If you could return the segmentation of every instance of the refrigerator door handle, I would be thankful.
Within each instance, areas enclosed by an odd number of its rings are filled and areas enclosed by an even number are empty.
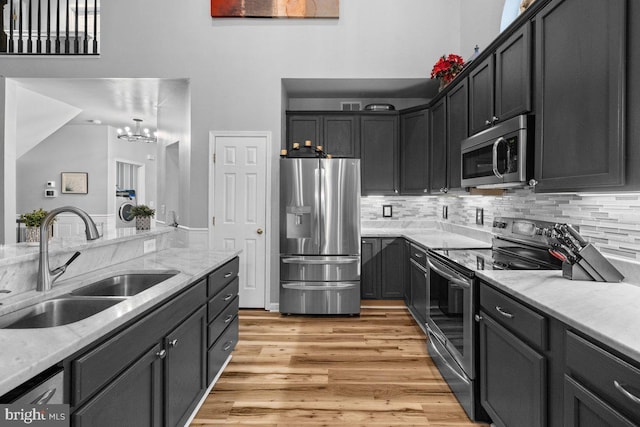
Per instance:
[[[314,199],[314,212],[315,228],[314,233],[316,253],[318,253],[321,247],[321,227],[323,219],[321,204],[322,196],[321,192],[322,188],[322,169],[320,164],[318,161],[318,165],[314,172],[314,180],[315,178],[314,186],[315,190]]]
[[[356,263],[360,261],[360,257],[342,257],[335,259],[310,259],[302,257],[292,257],[288,258],[282,258],[282,264],[304,264],[315,265],[338,264],[349,264]]]
[[[358,284],[354,283],[328,283],[321,285],[311,285],[303,283],[284,283],[281,288],[288,289],[315,291],[340,290],[351,289],[358,287]]]

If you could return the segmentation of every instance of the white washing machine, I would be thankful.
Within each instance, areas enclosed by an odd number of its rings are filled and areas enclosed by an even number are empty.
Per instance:
[[[120,190],[116,192],[116,228],[135,227],[135,218],[131,212],[132,208],[136,205],[135,190]]]

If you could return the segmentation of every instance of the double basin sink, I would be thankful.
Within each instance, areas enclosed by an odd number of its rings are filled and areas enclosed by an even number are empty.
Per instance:
[[[41,302],[34,305],[0,317],[0,329],[20,329],[45,328],[65,325],[85,319],[106,309],[130,297],[138,294],[178,274],[176,270],[166,270],[161,271],[149,271],[123,274],[116,275],[90,284],[63,296]]]

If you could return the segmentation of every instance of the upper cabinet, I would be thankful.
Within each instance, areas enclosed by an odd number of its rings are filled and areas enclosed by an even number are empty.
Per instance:
[[[290,157],[301,157],[306,155],[304,151],[292,151],[293,143],[300,143],[300,146],[303,146],[306,140],[311,140],[313,146],[322,145],[323,138],[322,137],[322,116],[318,115],[302,115],[296,114],[287,116],[287,142],[286,147]],[[314,155],[310,153],[305,156],[311,157]]]
[[[617,186],[625,183],[624,159],[625,149],[624,139],[626,46],[627,34],[627,0],[613,0],[605,2],[599,0],[557,0],[550,3],[535,16],[536,51],[535,58],[536,107],[535,152],[535,178],[538,182],[536,191],[565,191]]]
[[[324,146],[324,151],[330,154],[334,157],[355,158],[359,158],[359,117],[354,115],[341,114],[335,115],[325,115],[323,118],[323,144],[316,144]]]
[[[531,110],[531,61],[530,24],[526,23],[515,33],[499,46],[495,53],[473,68],[468,76],[469,82],[469,133],[474,134],[487,128],[495,123],[527,112]]]
[[[337,158],[359,158],[359,117],[351,114],[338,113],[332,114],[328,113],[324,114],[312,113],[308,114],[296,113],[287,115],[287,142],[286,147],[290,157],[314,157],[315,153],[302,150],[298,151],[292,150],[293,144],[297,142],[302,147],[306,140],[311,140],[313,147],[322,146],[324,151]]]
[[[429,171],[426,166],[429,162],[429,120],[427,108],[422,110],[404,113],[400,115],[400,194],[409,194],[422,195],[429,192]]]
[[[393,195],[399,193],[399,187],[398,118],[398,114],[378,114],[376,115],[362,115],[361,120],[361,142],[360,146],[362,183],[361,195]]]
[[[450,90],[447,94],[447,148],[448,152],[447,157],[447,165],[448,189],[456,189],[461,187],[461,144],[463,140],[469,136],[468,131],[468,87],[467,80],[465,79]]]
[[[433,193],[444,193],[448,192],[447,173],[447,155],[446,102],[447,98],[443,97],[435,104],[430,109],[430,135],[431,151],[429,167],[430,177],[430,188]]]

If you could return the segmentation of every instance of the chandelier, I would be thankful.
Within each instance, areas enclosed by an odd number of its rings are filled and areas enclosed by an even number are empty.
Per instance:
[[[140,142],[153,143],[157,142],[157,132],[153,132],[153,135],[148,128],[142,129],[141,124],[143,120],[134,118],[133,121],[135,122],[133,131],[129,126],[124,127],[124,129],[120,128],[117,129],[118,137],[119,139],[123,139],[129,142]]]

